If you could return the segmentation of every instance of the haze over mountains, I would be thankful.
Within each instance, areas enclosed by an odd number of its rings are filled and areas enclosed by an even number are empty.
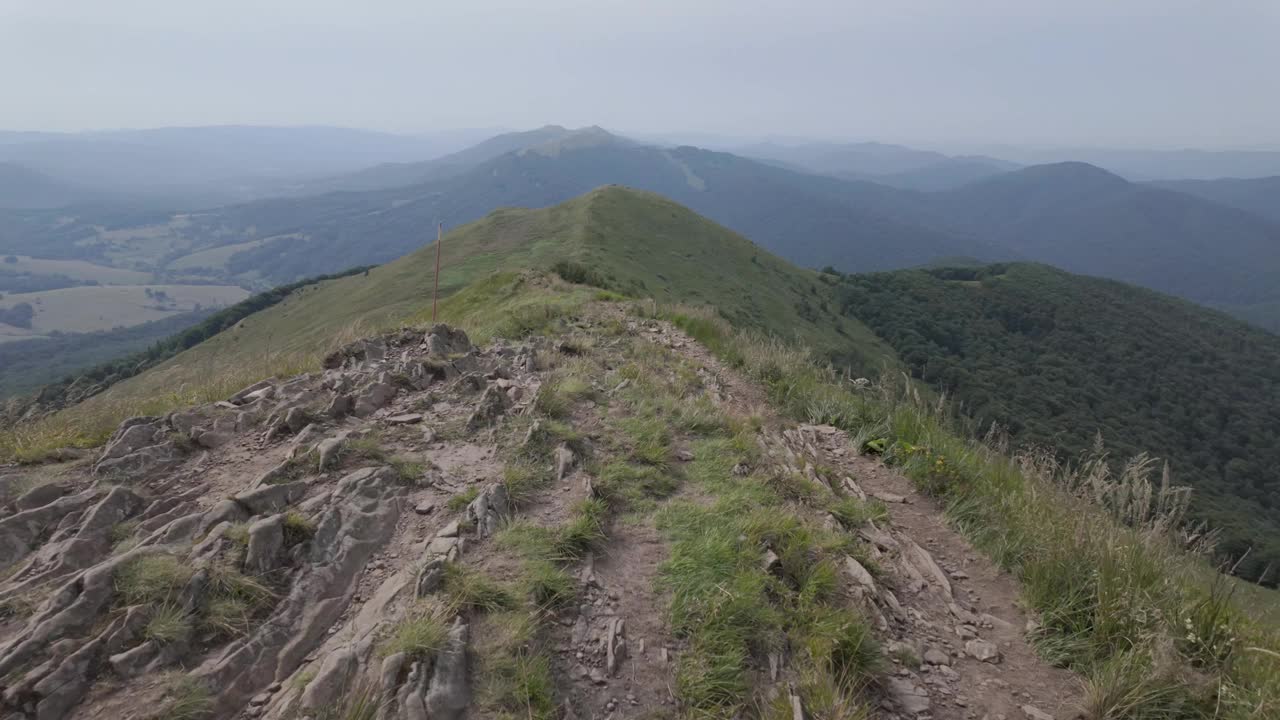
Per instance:
[[[83,189],[95,191],[115,200],[183,207],[206,207],[286,192],[293,183],[359,170],[376,164],[426,159],[469,146],[492,133],[481,130],[449,132],[412,136],[330,127],[302,127],[216,126],[212,127],[180,127],[76,133],[47,133],[0,131],[0,160]],[[63,205],[97,201],[103,198],[69,196]],[[17,190],[8,183],[0,185],[0,199]],[[4,201],[6,207],[18,207],[10,201]]]
[[[1074,162],[1020,168],[993,158],[948,156],[889,145],[755,147],[768,161],[687,146],[665,147],[634,142],[599,128],[547,128],[501,135],[435,160],[389,163],[278,186],[284,196],[191,213],[150,212],[135,217],[112,211],[13,213],[1,233],[0,250],[128,266],[168,277],[196,277],[260,288],[355,265],[387,262],[423,244],[437,220],[449,227],[476,219],[500,206],[549,206],[606,184],[621,184],[665,194],[798,264],[854,272],[911,267],[950,257],[1047,262],[1069,270],[1132,282],[1221,309],[1268,328],[1280,327],[1280,224],[1268,200],[1275,185],[1266,180],[1208,181],[1160,186],[1137,184],[1089,164]],[[289,166],[300,173],[393,151],[385,137],[356,135],[362,144],[333,160],[307,159]],[[305,137],[278,153],[300,155]]]

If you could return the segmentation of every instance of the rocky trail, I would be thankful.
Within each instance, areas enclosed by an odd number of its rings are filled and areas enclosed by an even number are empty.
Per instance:
[[[871,616],[895,668],[885,677],[882,710],[889,717],[929,717],[947,720],[1012,720],[1063,720],[1080,717],[1081,683],[1072,672],[1051,666],[1037,655],[1025,636],[1035,622],[1019,606],[1019,585],[945,522],[944,510],[934,501],[918,492],[911,481],[874,458],[862,455],[845,433],[834,427],[786,423],[773,416],[778,434],[770,453],[791,472],[803,472],[816,482],[829,486],[838,485],[861,500],[881,503],[885,511],[885,521],[869,523],[857,531],[883,575],[876,577],[851,557],[846,568],[853,594]],[[768,412],[759,390],[677,329],[662,325],[655,339],[715,373],[728,405]],[[840,525],[834,517],[822,519],[829,526]]]
[[[356,343],[327,358],[324,372],[258,383],[221,402],[159,417],[128,419],[96,456],[67,464],[0,469],[0,718],[430,718],[493,717],[586,718],[675,717],[686,714],[688,661],[697,657],[688,633],[673,629],[672,533],[661,520],[673,506],[708,507],[716,500],[705,427],[752,427],[754,467],[735,464],[728,475],[804,477],[826,495],[884,509],[854,528],[812,503],[787,508],[858,551],[840,555],[837,604],[865,616],[888,658],[864,690],[876,717],[993,720],[1075,718],[1080,689],[1075,677],[1040,661],[1027,641],[1017,585],[945,525],[941,511],[901,476],[863,455],[835,428],[792,424],[770,413],[763,393],[671,325],[603,308],[564,323],[548,336],[479,348],[449,326],[396,332]],[[747,662],[753,700],[728,712],[748,715],[779,698],[792,720],[824,716],[801,700],[798,649],[783,644]],[[789,558],[764,545],[750,551],[784,585]]]

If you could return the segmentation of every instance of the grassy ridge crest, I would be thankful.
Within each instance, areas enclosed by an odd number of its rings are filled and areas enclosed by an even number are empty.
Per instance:
[[[1038,650],[1052,662],[1073,668],[1087,677],[1087,709],[1094,718],[1135,720],[1194,719],[1263,720],[1280,716],[1280,594],[1225,577],[1201,555],[1187,552],[1176,503],[1159,501],[1166,495],[1149,464],[1131,463],[1123,474],[1110,474],[1096,464],[1062,464],[1046,453],[1011,453],[997,438],[978,439],[959,429],[943,404],[923,400],[913,387],[891,380],[860,390],[817,362],[806,349],[752,332],[733,329],[704,308],[662,308],[656,313],[676,323],[722,358],[764,385],[777,409],[803,421],[832,424],[848,432],[860,446],[878,452],[946,506],[949,518],[980,548],[1021,580],[1027,605],[1040,616],[1033,634]],[[1152,497],[1148,504],[1094,502],[1100,488],[1113,498]]]
[[[829,277],[790,265],[729,230],[655,194],[608,185],[561,205],[537,210],[505,208],[445,235],[441,248],[440,317],[484,338],[518,333],[540,313],[556,312],[601,293],[655,298],[659,302],[695,302],[719,306],[734,323],[798,339],[833,355],[848,347],[840,361],[863,369],[894,361],[892,352],[856,319],[841,317],[835,309]],[[156,414],[187,405],[221,399],[253,381],[317,369],[324,355],[345,342],[406,324],[430,322],[436,248],[433,244],[386,265],[302,288],[160,364],[70,408],[38,422],[0,432],[0,462],[38,460],[63,447],[93,447],[105,441],[121,420],[133,415]],[[557,275],[598,287],[569,288]]]

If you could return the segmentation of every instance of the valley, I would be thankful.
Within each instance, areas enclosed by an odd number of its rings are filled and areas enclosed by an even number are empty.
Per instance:
[[[27,327],[0,323],[0,342],[9,339],[28,339],[52,333],[84,333],[137,325],[207,308],[215,309],[233,304],[250,295],[241,287],[213,285],[113,285],[69,288],[29,293],[6,294],[0,301],[0,312],[24,305],[34,308]]]

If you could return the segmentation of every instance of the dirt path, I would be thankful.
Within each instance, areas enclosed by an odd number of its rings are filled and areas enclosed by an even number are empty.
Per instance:
[[[943,510],[934,500],[917,492],[912,481],[872,458],[861,456],[846,434],[831,426],[796,426],[768,415],[768,425],[780,429],[784,455],[802,471],[822,466],[835,469],[837,477],[818,478],[875,499],[887,499],[888,520],[861,533],[870,545],[879,570],[875,580],[878,598],[870,608],[878,617],[882,640],[894,664],[884,683],[883,717],[930,717],[940,720],[1066,720],[1080,717],[1081,683],[1075,673],[1051,666],[1038,656],[1024,635],[1028,617],[1019,604],[1020,585],[946,523]],[[665,323],[651,323],[647,336],[699,364],[720,383],[725,405],[738,413],[768,411],[762,389],[723,364],[701,345]]]

